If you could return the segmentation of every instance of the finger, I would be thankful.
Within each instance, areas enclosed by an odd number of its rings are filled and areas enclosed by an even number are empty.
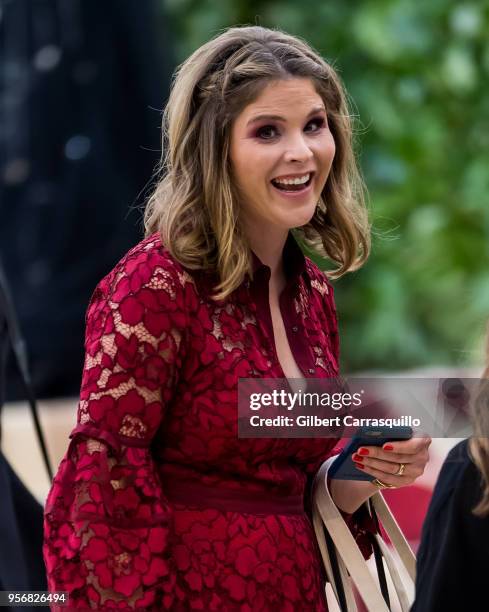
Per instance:
[[[383,445],[382,449],[388,452],[393,452],[405,454],[415,454],[420,451],[428,448],[432,441],[430,437],[421,437],[417,438],[412,438],[408,440],[387,442]]]
[[[394,452],[410,454],[415,454],[420,451],[428,449],[432,441],[430,437],[419,437],[417,438],[413,438],[409,440],[387,443],[383,446],[384,450],[388,449],[388,452]]]
[[[384,472],[380,470],[370,467],[364,466],[360,464],[357,464],[357,469],[362,472],[371,475],[373,480],[376,478],[382,481],[383,483],[397,487],[405,486],[413,483],[415,478],[404,476],[398,476]]]
[[[379,471],[386,475],[396,475],[400,468],[402,462],[395,462],[385,461],[378,459],[370,458],[363,458],[354,454],[353,459],[356,465],[364,465],[365,471],[368,469],[374,469]],[[402,476],[407,477],[413,477],[415,478],[420,475],[418,464],[404,464],[405,466]]]
[[[380,447],[363,447],[358,450],[356,454],[362,457],[366,457],[378,459],[395,463],[413,463],[419,459],[419,455],[414,454],[414,455],[403,453],[388,452],[384,450]],[[369,453],[362,452],[362,449],[367,449]]]

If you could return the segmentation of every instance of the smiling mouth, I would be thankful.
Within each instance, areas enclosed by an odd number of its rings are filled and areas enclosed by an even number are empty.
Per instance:
[[[273,186],[281,191],[288,192],[298,192],[303,191],[309,187],[312,181],[315,172],[311,172],[304,175],[300,177],[293,179],[286,179],[282,180],[272,179],[271,182]]]

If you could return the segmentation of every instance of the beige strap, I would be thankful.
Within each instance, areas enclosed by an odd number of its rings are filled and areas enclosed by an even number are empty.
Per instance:
[[[327,471],[336,457],[332,457],[321,466],[315,481],[313,504],[313,522],[328,578],[332,584],[335,595],[338,600],[338,591],[333,578],[321,521],[328,531],[338,552],[340,570],[347,600],[348,610],[356,610],[348,572],[368,609],[373,612],[388,612],[388,608],[355,540],[333,501],[327,486]],[[380,493],[376,493],[371,499],[379,518],[408,572],[414,582],[415,556]],[[384,555],[392,580],[400,601],[403,612],[409,610],[409,598],[391,554],[384,542],[382,539],[381,550]]]
[[[314,500],[315,505],[330,535],[337,550],[361,596],[367,608],[373,612],[390,612],[373,578],[362,554],[343,518],[332,499],[326,483],[328,469],[335,457],[332,457],[322,465],[316,477]],[[345,591],[349,586],[344,581]]]
[[[412,602],[410,602],[406,589],[402,581],[397,565],[389,548],[381,536],[377,534],[376,538],[385,561],[392,581],[399,600],[402,612],[409,612]]]
[[[313,506],[313,524],[318,544],[323,561],[328,581],[331,584],[336,601],[339,603],[339,599],[336,582],[333,573],[324,531],[325,527],[320,514],[316,506]],[[346,601],[349,612],[357,612],[357,608],[347,571],[342,559],[337,554],[337,560]]]
[[[416,558],[411,548],[382,495],[377,493],[370,498],[376,513],[384,529],[388,535],[393,547],[397,552],[411,579],[414,583],[416,579]]]

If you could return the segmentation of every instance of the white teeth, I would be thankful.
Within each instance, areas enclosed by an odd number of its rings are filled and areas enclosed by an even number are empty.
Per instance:
[[[310,178],[310,174],[309,173],[305,175],[304,176],[291,179],[274,179],[274,182],[281,184],[288,185],[298,185],[306,183],[309,179]]]

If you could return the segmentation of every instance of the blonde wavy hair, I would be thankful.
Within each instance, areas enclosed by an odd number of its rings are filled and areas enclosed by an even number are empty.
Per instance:
[[[482,498],[473,510],[474,514],[481,517],[489,516],[489,324],[486,345],[486,368],[482,376],[477,396],[474,403],[472,412],[474,431],[474,436],[470,440],[469,446],[471,455],[475,464],[479,470],[482,476],[483,486],[483,491]]]
[[[339,265],[328,274],[334,278],[361,266],[367,258],[370,247],[370,230],[365,202],[365,187],[358,170],[353,149],[352,124],[344,89],[335,70],[305,42],[283,32],[256,26],[230,28],[196,50],[176,71],[169,99],[163,114],[163,156],[157,172],[156,186],[148,202],[144,217],[146,236],[158,231],[164,244],[176,260],[189,269],[215,271],[219,278],[213,299],[224,299],[242,283],[246,274],[252,275],[252,259],[250,249],[239,222],[239,198],[233,181],[229,153],[231,128],[234,120],[245,106],[253,102],[264,88],[274,80],[296,77],[311,79],[326,108],[330,130],[334,138],[336,151],[331,170],[314,215],[309,224],[293,230],[298,239],[318,254],[327,257]]]

